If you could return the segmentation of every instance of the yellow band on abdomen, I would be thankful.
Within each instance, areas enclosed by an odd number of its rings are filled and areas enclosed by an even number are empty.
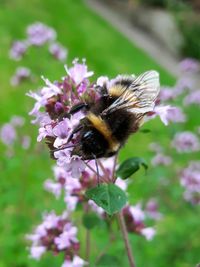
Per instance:
[[[114,152],[118,150],[120,146],[120,144],[112,135],[112,133],[109,127],[105,121],[99,116],[96,116],[94,113],[90,112],[89,112],[87,116],[88,119],[96,130],[100,132],[105,138],[108,141],[109,145],[110,151]]]

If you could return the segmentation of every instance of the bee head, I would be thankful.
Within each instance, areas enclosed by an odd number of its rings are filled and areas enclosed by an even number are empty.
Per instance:
[[[83,131],[81,136],[80,139],[80,143],[73,149],[72,154],[73,155],[77,155],[81,157],[83,159],[94,159],[94,154],[96,158],[97,157],[100,157],[104,155],[107,145],[106,139],[105,141],[103,137],[96,129],[92,128],[94,129],[89,129],[85,131]]]

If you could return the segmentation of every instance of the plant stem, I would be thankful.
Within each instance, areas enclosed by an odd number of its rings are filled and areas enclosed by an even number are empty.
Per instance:
[[[122,215],[122,211],[120,211],[117,215],[117,216],[119,223],[122,234],[124,240],[125,246],[127,253],[129,261],[130,267],[136,267],[135,263],[134,265],[134,260],[132,252],[129,241],[128,237],[128,233],[126,227],[123,214]]]
[[[88,229],[86,229],[86,242],[85,255],[85,259],[88,264],[89,264],[90,256],[90,230]],[[87,202],[86,204],[85,202],[84,209],[85,214],[88,214],[89,210],[89,206]]]
[[[87,228],[86,233],[86,257],[85,255],[86,262],[88,262],[89,264],[90,258],[90,232]]]

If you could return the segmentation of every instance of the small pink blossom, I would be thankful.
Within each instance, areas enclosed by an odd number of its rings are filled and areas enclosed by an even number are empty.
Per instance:
[[[31,140],[30,136],[26,136],[28,135],[22,137],[21,145],[22,143],[22,148],[26,150],[30,147]]]
[[[31,77],[31,73],[30,69],[29,69],[25,67],[18,67],[15,72],[15,73],[11,78],[10,82],[12,86],[16,86],[20,84],[23,81]]]
[[[170,121],[173,122],[184,122],[186,120],[185,116],[182,111],[178,108],[169,106],[155,106],[153,113],[154,115],[158,115],[163,123],[166,125],[168,125]]]
[[[82,267],[88,263],[86,262],[78,256],[76,255],[75,255],[72,261],[68,260],[65,260],[65,261],[62,265],[61,267]]]
[[[54,43],[50,44],[49,48],[49,52],[58,60],[61,61],[65,61],[68,53],[67,49],[62,46],[61,44],[57,43]]]
[[[78,63],[78,60],[74,60],[73,65],[74,63],[74,66],[68,69],[68,68],[66,65],[65,68],[67,73],[71,78],[72,79],[76,86],[80,84],[85,79],[93,75],[93,73],[92,71],[88,71],[86,64],[83,62],[82,64]]]
[[[192,58],[185,58],[185,59],[181,61],[179,65],[180,65],[180,67],[181,71],[186,72],[195,72],[199,71],[200,67],[199,62],[196,60]]]
[[[154,228],[150,227],[146,227],[148,228],[144,228],[141,230],[141,234],[147,239],[145,240],[151,241],[154,237],[156,232]]]
[[[38,260],[40,259],[42,255],[46,252],[46,247],[42,246],[34,246],[30,248],[30,257],[35,259]]]
[[[172,158],[168,156],[164,155],[160,153],[156,154],[152,159],[151,162],[153,166],[164,165],[162,166],[167,166],[171,164],[172,162]]]
[[[195,104],[200,106],[200,90],[199,90],[192,92],[187,95],[184,99],[184,104],[188,106],[188,105]]]
[[[176,134],[173,139],[171,145],[172,143],[172,147],[173,147],[180,153],[184,152],[188,153],[198,151],[200,150],[200,143],[197,136],[191,132],[187,131],[183,132],[181,132]]]
[[[77,233],[77,229],[76,227],[71,225],[71,223],[69,223],[65,225],[64,231],[60,236],[55,238],[55,241],[54,241],[60,251],[61,250],[70,247],[72,242],[77,242],[77,238],[76,237]]]
[[[57,199],[60,197],[61,193],[62,187],[60,183],[56,183],[49,179],[47,180],[46,180],[44,184],[44,188],[48,191],[54,194]]]
[[[53,129],[51,124],[49,124],[43,127],[39,128],[39,134],[37,138],[37,141],[40,142],[46,137],[49,136],[54,136],[53,133]]]
[[[67,205],[67,210],[70,212],[75,210],[78,203],[79,199],[77,196],[73,196],[68,193],[65,195],[65,196],[64,200]]]
[[[8,146],[13,144],[17,137],[17,134],[15,129],[11,123],[7,123],[3,125],[0,130],[0,137],[2,142],[6,145],[8,145]]]
[[[145,218],[145,214],[141,208],[141,204],[138,204],[134,206],[130,206],[129,209],[129,210],[131,214],[134,219],[135,222],[138,223],[142,222]]]
[[[26,51],[28,46],[27,43],[28,42],[22,41],[15,41],[12,46],[9,53],[11,59],[17,60],[17,61],[21,60],[22,56],[24,55]]]
[[[54,147],[58,148],[59,147],[65,144],[66,143],[67,143],[68,138],[70,130],[71,130],[70,125],[69,119],[66,118],[64,119],[55,126],[52,131],[53,131],[54,136],[56,136],[55,142],[54,143]]]

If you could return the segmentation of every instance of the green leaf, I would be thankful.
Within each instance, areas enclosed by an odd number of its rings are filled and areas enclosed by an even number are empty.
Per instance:
[[[144,160],[144,159],[138,157],[134,157],[126,160],[121,164],[120,165],[116,172],[117,177],[119,177],[123,179],[127,179],[128,178],[133,174],[140,169],[140,166],[143,166],[146,171],[148,167],[148,166]]]
[[[119,211],[123,208],[126,203],[127,199],[125,192],[123,191],[117,186],[113,184],[102,184],[98,186],[97,186],[86,191],[86,195],[88,198],[93,200],[96,204],[104,209],[109,215],[113,215],[115,213]]]
[[[86,229],[90,230],[96,226],[100,223],[100,218],[93,212],[88,213],[84,214],[82,219],[83,225],[84,225]]]

